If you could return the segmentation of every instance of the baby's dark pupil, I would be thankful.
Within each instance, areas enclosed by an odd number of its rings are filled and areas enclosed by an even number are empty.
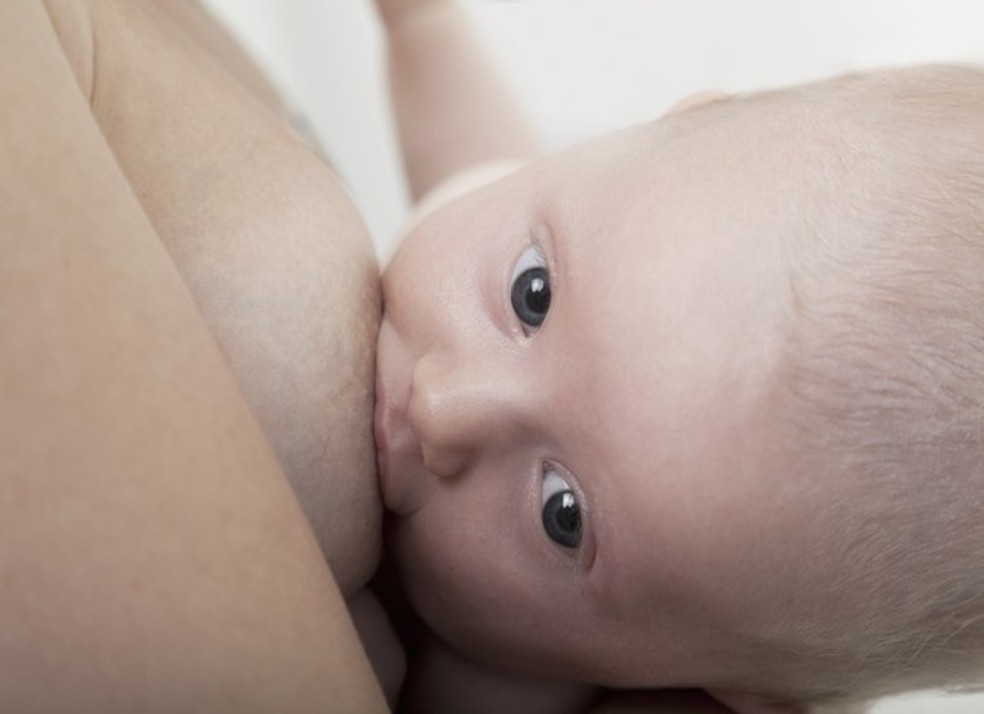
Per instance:
[[[564,547],[573,548],[578,546],[581,538],[581,525],[580,512],[576,497],[571,491],[562,491],[552,495],[543,506],[542,517],[544,527],[547,534],[553,541]]]
[[[514,310],[521,321],[532,327],[539,327],[544,320],[549,309],[551,300],[551,293],[548,274],[545,268],[537,267],[525,271],[518,277],[513,285],[511,299]]]

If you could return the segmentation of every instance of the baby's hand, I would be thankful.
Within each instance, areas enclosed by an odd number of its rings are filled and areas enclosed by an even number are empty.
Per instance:
[[[453,0],[375,0],[376,7],[387,27],[391,27],[399,21],[404,21],[408,16],[440,6],[453,4]]]

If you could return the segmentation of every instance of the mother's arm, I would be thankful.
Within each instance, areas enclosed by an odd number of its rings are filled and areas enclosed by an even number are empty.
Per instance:
[[[385,711],[385,705],[335,585],[288,486],[184,286],[107,147],[63,54],[41,1],[11,0],[0,4],[0,474],[0,706],[1,710],[154,711],[158,710],[259,711]]]

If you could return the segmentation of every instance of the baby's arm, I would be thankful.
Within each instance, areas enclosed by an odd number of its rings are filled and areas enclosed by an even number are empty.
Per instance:
[[[536,143],[519,110],[471,31],[461,7],[453,0],[376,0],[386,31],[388,44],[391,93],[405,167],[413,199],[418,200],[443,180],[466,169],[493,161],[525,159],[537,154]]]

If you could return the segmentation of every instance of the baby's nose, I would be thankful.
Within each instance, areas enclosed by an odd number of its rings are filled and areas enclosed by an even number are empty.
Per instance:
[[[415,365],[409,409],[411,428],[419,441],[425,467],[434,474],[444,477],[454,476],[465,470],[478,453],[490,446],[508,439],[510,430],[517,422],[519,403],[514,397],[511,382],[501,371],[474,365],[467,368],[450,364],[441,358],[424,357]]]

